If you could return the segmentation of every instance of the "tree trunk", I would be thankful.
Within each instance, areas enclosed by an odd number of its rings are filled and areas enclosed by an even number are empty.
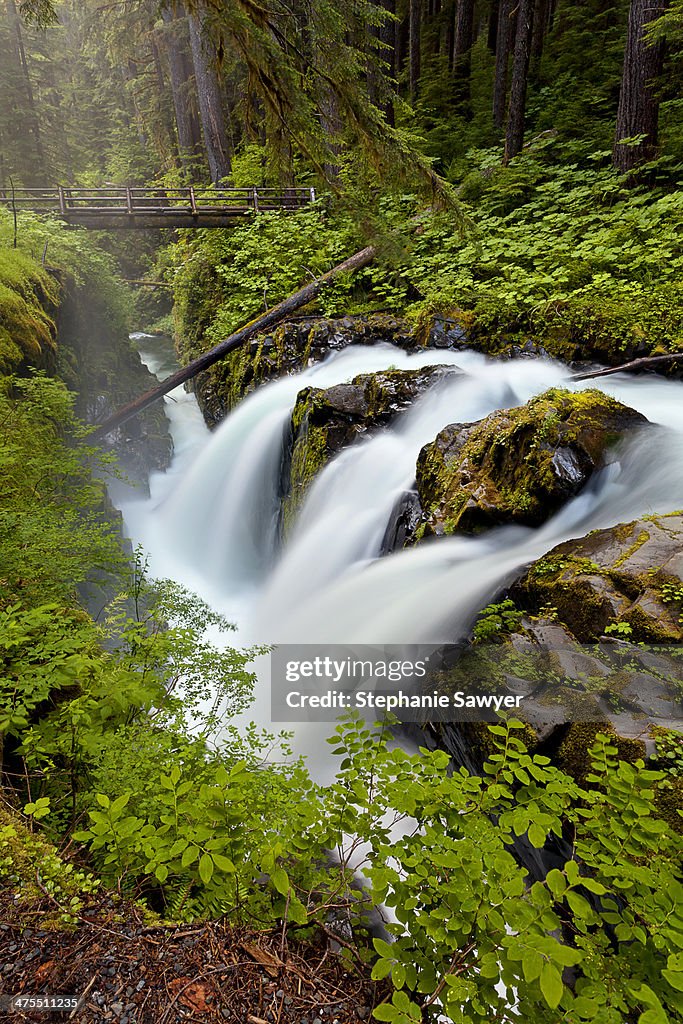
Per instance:
[[[396,58],[396,31],[393,17],[388,16],[381,26],[373,27],[371,31],[371,40],[378,40],[373,46],[373,58],[385,66],[385,73],[392,81],[396,76],[396,70],[395,66]],[[371,58],[371,65],[368,75],[368,91],[371,101],[377,105],[383,112],[388,124],[393,127],[394,122],[393,101],[375,68]],[[376,6],[383,8],[390,15],[394,14],[395,0],[373,0]]]
[[[659,102],[656,79],[661,74],[664,56],[664,41],[650,43],[646,35],[645,27],[664,13],[670,0],[631,0],[626,47],[613,153],[613,165],[622,172],[626,173],[655,155],[657,146]],[[621,142],[635,137],[643,137],[637,144],[628,144]]]
[[[159,47],[154,33],[150,33],[149,40],[154,69],[157,85],[155,98],[158,112],[158,138],[157,149],[167,166],[179,169],[181,165],[179,151],[176,141],[174,115],[168,101],[169,90]]]
[[[169,8],[162,8],[161,15],[164,25],[162,36],[165,52],[167,57],[177,134],[178,148],[181,161],[185,166],[191,165],[201,152],[201,132],[192,77],[192,70],[188,53],[189,39],[185,37],[187,30],[187,20],[176,15]]]
[[[271,328],[301,307],[310,303],[331,280],[342,273],[350,273],[371,263],[376,255],[374,247],[370,246],[358,252],[317,279],[311,282],[224,340],[155,387],[118,411],[97,427],[89,437],[93,440],[101,439],[175,388],[196,376],[256,335]]]
[[[409,88],[411,102],[416,100],[420,78],[421,44],[421,18],[422,4],[421,0],[409,0]]]
[[[530,67],[533,75],[537,76],[539,72],[545,38],[548,29],[549,13],[549,0],[536,0],[536,5],[534,15],[531,49]]]
[[[33,138],[36,158],[38,166],[38,179],[45,174],[45,157],[40,129],[40,125],[23,40],[21,21],[16,5],[15,0],[7,0],[6,4],[9,24],[14,37],[17,57],[21,72],[28,106],[29,120],[28,128]]]
[[[215,57],[199,16],[191,13],[188,17],[190,39],[204,143],[212,181],[216,183],[229,175],[231,168],[231,160],[230,149],[226,131],[225,119],[220,84],[214,63]]]
[[[449,71],[453,71],[453,65],[455,45],[456,0],[448,0],[444,8],[444,18],[445,22],[444,35],[444,44],[443,48],[448,60],[448,67]]]
[[[523,147],[526,99],[530,53],[533,26],[534,0],[519,0],[517,18],[513,66],[510,90],[510,97],[506,135],[504,163],[506,163],[521,151]]]
[[[487,46],[490,52],[495,54],[497,47],[497,40],[499,17],[500,0],[491,0],[488,20],[487,35]]]
[[[470,90],[471,50],[473,43],[474,13],[474,0],[458,0],[455,25],[455,33],[453,57],[453,66],[455,78],[455,96],[458,101],[465,102],[469,99]]]
[[[513,46],[516,18],[516,0],[500,0],[497,34],[496,62],[493,101],[493,118],[496,128],[502,131],[505,121],[509,60]]]

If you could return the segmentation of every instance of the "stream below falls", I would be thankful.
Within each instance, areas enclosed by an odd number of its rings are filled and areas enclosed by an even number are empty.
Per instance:
[[[647,514],[683,508],[683,385],[654,376],[613,376],[579,384],[568,383],[569,369],[551,360],[490,361],[475,351],[426,351],[411,355],[389,345],[352,346],[297,374],[267,384],[248,396],[211,434],[205,425],[194,396],[180,388],[165,398],[175,452],[168,471],[151,475],[149,497],[114,492],[129,538],[147,553],[151,575],[181,582],[238,625],[230,644],[317,643],[405,644],[455,642],[467,632],[478,611],[523,567],[562,541]],[[502,526],[477,537],[454,537],[380,557],[385,531],[397,499],[413,484],[417,454],[447,423],[475,421],[498,409],[514,407],[557,384],[569,388],[599,387],[664,428],[638,434],[618,450],[616,461],[594,476],[588,486],[540,528]],[[346,449],[324,468],[311,487],[286,544],[280,544],[278,527],[282,461],[287,428],[297,393],[306,386],[329,387],[364,373],[439,364],[459,366],[467,376],[446,376],[387,427]],[[332,769],[321,739],[332,727],[306,724],[295,730],[295,751],[308,754],[312,774],[323,782]],[[143,362],[162,379],[174,368],[169,340],[134,334]],[[247,719],[271,729],[268,657],[257,661],[258,685]]]

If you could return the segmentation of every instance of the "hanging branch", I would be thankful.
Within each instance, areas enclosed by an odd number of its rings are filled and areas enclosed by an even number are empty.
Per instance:
[[[649,367],[655,365],[678,361],[683,359],[683,352],[650,357],[641,357],[624,364],[614,367],[604,368],[599,370],[581,373],[567,378],[571,381],[578,381],[597,378],[623,372],[632,371]]]

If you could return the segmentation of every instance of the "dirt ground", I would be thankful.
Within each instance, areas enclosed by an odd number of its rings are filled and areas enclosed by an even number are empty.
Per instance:
[[[175,927],[145,925],[137,905],[106,897],[82,911],[77,925],[72,931],[41,929],[47,906],[16,904],[11,892],[0,894],[0,1021],[18,1024],[22,1021],[77,1021],[86,1024],[114,1021],[120,1024],[173,1024],[177,1022],[228,1022],[232,1024],[363,1024],[371,1021],[371,1009],[387,996],[384,986],[370,981],[368,968],[335,953],[324,933],[317,944],[285,941],[280,933],[261,933],[235,929],[219,922]],[[79,996],[79,1008],[56,1011],[10,1010],[9,997],[46,994]]]

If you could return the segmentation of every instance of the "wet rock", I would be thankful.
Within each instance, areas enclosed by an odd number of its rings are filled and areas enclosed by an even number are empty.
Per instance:
[[[453,423],[445,428],[432,443],[421,450],[417,464],[417,489],[424,516],[414,538],[459,532],[476,533],[504,523],[539,525],[582,489],[592,474],[610,460],[610,450],[623,434],[647,423],[642,415],[594,389],[575,393],[553,388],[521,407],[498,412],[474,424]]]
[[[383,555],[402,548],[413,535],[420,524],[422,510],[416,489],[404,493],[395,504],[386,528],[380,551]]]
[[[300,392],[292,413],[289,477],[284,483],[283,524],[286,533],[312,480],[335,455],[372,431],[384,426],[422,394],[448,377],[458,376],[463,372],[452,366],[429,366],[413,370],[389,370],[377,373],[357,375],[350,383],[337,385],[327,389],[307,388]]]

